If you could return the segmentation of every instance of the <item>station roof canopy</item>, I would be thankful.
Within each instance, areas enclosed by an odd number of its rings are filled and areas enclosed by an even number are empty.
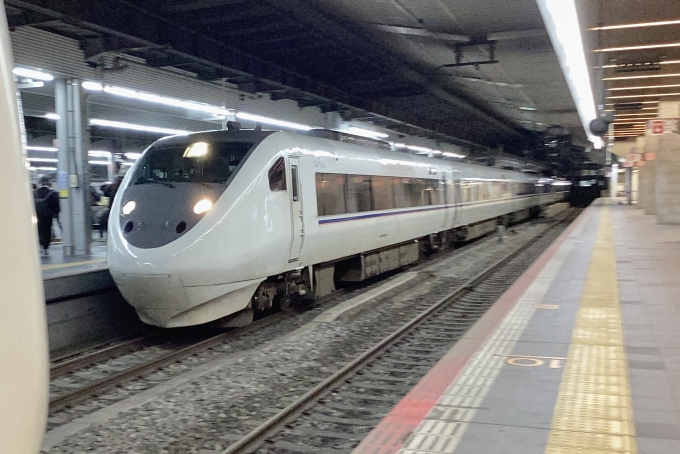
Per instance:
[[[11,27],[30,26],[78,39],[86,59],[93,65],[105,65],[113,54],[141,59],[148,65],[190,72],[205,80],[223,80],[244,92],[269,94],[274,99],[295,99],[300,106],[317,106],[326,111],[340,111],[345,119],[359,119],[406,133],[444,139],[453,137],[489,146],[523,147],[535,133],[555,124],[584,139],[583,128],[535,0],[430,0],[93,0],[86,2],[71,0],[5,0]]]

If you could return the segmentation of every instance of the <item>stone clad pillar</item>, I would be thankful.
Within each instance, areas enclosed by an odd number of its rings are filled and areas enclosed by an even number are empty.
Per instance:
[[[646,168],[645,177],[646,181],[647,195],[645,205],[645,214],[652,215],[656,215],[656,161],[650,161],[646,162],[644,168]]]
[[[657,149],[656,164],[656,192],[657,222],[660,224],[680,224],[680,135],[676,134],[665,134],[659,138],[659,145]]]

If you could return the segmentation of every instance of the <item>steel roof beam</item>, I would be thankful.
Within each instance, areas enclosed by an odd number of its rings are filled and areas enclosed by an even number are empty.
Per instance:
[[[165,46],[167,53],[192,60],[200,64],[217,68],[218,72],[250,78],[255,77],[273,88],[293,88],[338,103],[339,108],[357,108],[407,124],[427,134],[442,134],[429,129],[437,129],[448,132],[447,140],[463,143],[473,140],[480,140],[493,145],[498,139],[497,133],[487,130],[480,136],[459,135],[453,128],[442,126],[441,121],[416,115],[382,102],[371,101],[350,95],[342,91],[225,45],[218,41],[201,35],[194,31],[147,12],[127,2],[115,2],[116,14],[111,14],[112,1],[92,0],[87,8],[82,8],[81,3],[75,0],[6,0],[7,4],[26,10],[44,14],[84,29],[129,40],[139,46]],[[516,137],[523,137],[515,130],[446,92],[437,94],[451,97],[451,104],[475,113]],[[418,74],[414,76],[424,83],[429,83]]]

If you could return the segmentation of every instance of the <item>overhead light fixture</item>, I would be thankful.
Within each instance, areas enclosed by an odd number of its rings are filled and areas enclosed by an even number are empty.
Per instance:
[[[593,31],[608,30],[634,28],[651,27],[658,26],[675,25],[680,24],[680,19],[675,20],[659,21],[652,22],[632,23],[626,24],[610,25],[596,27],[589,29]]]
[[[348,132],[352,134],[364,137],[371,138],[382,139],[390,136],[387,134],[378,132],[357,127],[352,126],[348,128]]]
[[[44,81],[51,81],[55,78],[52,75],[41,71],[20,67],[15,67],[12,72],[16,75],[22,77]]]
[[[537,109],[533,107],[524,106],[520,106],[519,109],[519,110],[528,111],[536,111]]]
[[[651,63],[650,63],[646,66],[659,65],[667,65],[680,64],[680,60],[665,60],[667,61],[662,61]],[[610,68],[624,68],[632,66],[629,64],[609,64],[611,65],[595,66],[595,68],[609,69]]]
[[[676,77],[680,77],[680,73],[674,73],[672,74],[660,74],[646,75],[630,76],[626,76],[608,77],[601,79],[606,81],[611,80],[631,80],[644,79],[653,78]]]
[[[88,122],[92,125],[117,129],[131,130],[161,134],[174,135],[185,135],[190,133],[190,131],[180,130],[158,127],[134,124],[123,122],[98,119],[92,119]]]
[[[108,166],[110,163],[108,161],[104,161],[92,160],[94,161],[89,161],[87,162],[91,165],[101,165]]]
[[[53,152],[57,152],[59,150],[58,149],[54,147],[34,146],[26,146],[26,150],[39,151]]]
[[[674,96],[680,96],[680,93],[662,93],[658,94],[646,94],[626,95],[612,96],[608,96],[607,99],[621,99],[638,98],[651,97]]]
[[[459,158],[461,159],[466,157],[465,155],[461,155],[456,153],[447,152],[443,152],[442,155],[446,157]]]
[[[658,43],[660,44],[655,44],[632,46],[616,47],[597,49],[593,50],[593,52],[610,52],[629,51],[650,49],[667,48],[680,47],[680,43]]]
[[[238,112],[235,116],[239,119],[277,126],[285,128],[308,131],[314,129],[313,127],[306,125],[285,121],[247,113],[243,112]]]
[[[88,81],[83,81],[81,85],[83,89],[85,89],[91,91],[103,91],[104,88],[102,84],[96,82]]]
[[[60,118],[60,116],[58,114],[54,113],[47,113],[45,116],[45,118],[52,120],[59,120]]]
[[[132,160],[136,160],[140,158],[142,154],[143,153],[132,152],[128,152],[124,154],[125,157]]]
[[[654,115],[651,113],[622,113],[620,114],[615,114],[615,117],[632,116],[647,116]],[[657,108],[652,108],[655,109]]]
[[[36,158],[30,157],[26,160],[33,162],[58,162],[58,159],[54,158]]]
[[[425,147],[408,145],[405,147],[410,150],[422,153],[429,153],[433,151],[432,149]]]
[[[87,155],[94,157],[108,157],[108,158],[112,157],[112,153],[108,151],[94,150],[89,150]]]
[[[228,109],[192,101],[187,101],[134,90],[120,87],[106,85],[102,88],[105,93],[127,98],[174,107],[184,108],[190,110],[225,116],[234,113]]]
[[[680,87],[680,84],[667,84],[663,85],[644,86],[624,87],[619,87],[609,88],[610,91],[634,90],[643,89],[667,88],[673,88]]]
[[[393,147],[398,148],[406,148],[407,146],[406,144],[402,143],[392,143]]]
[[[578,112],[582,126],[590,141],[598,148],[603,146],[603,140],[590,132],[589,125],[591,121],[597,118],[597,114],[584,52],[580,28],[574,0],[536,0],[547,29]]]

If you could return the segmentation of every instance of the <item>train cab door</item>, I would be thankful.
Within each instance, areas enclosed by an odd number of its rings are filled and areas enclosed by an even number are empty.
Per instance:
[[[301,185],[299,171],[299,157],[292,155],[289,159],[290,191],[289,191],[291,211],[291,243],[288,262],[290,263],[298,261],[304,237],[303,208]]]

